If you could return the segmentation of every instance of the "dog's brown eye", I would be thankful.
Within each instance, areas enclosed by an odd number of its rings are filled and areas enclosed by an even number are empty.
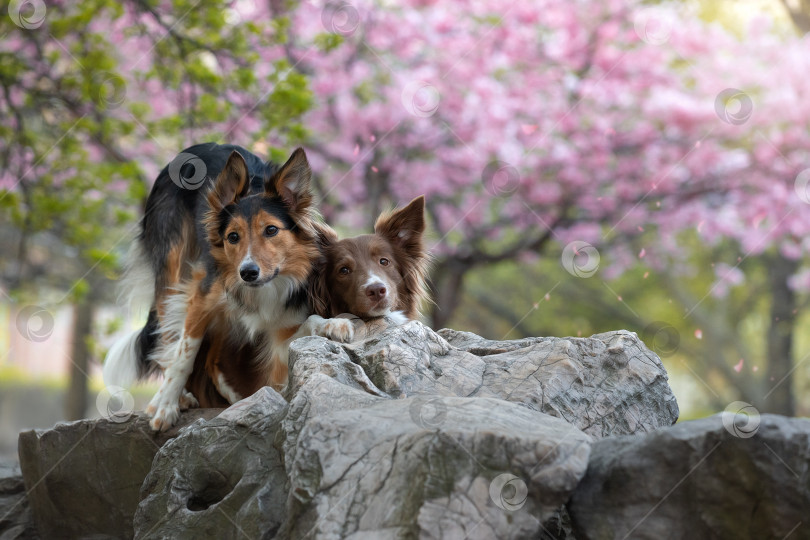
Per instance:
[[[344,266],[339,269],[339,273],[342,275],[348,275],[351,271],[349,268]]]
[[[266,237],[272,237],[278,234],[279,230],[279,228],[271,225],[272,226],[267,226],[264,233]]]
[[[389,264],[389,260],[385,258],[381,258],[379,262],[382,266],[388,266]]]
[[[239,235],[235,232],[230,232],[227,236],[229,243],[234,244],[238,243],[239,239]]]

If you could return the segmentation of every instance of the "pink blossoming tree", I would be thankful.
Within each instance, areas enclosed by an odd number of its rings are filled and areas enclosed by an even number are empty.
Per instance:
[[[769,394],[768,410],[791,414],[792,337],[797,311],[796,294],[810,284],[799,263],[810,247],[810,166],[808,159],[810,114],[807,41],[776,33],[767,19],[755,20],[744,39],[669,7],[651,7],[621,0],[598,3],[547,1],[519,4],[495,1],[473,3],[416,1],[383,7],[371,2],[305,4],[294,13],[289,61],[310,77],[316,105],[305,117],[320,170],[329,171],[322,187],[326,214],[333,222],[367,230],[382,207],[426,193],[435,242],[433,326],[444,326],[458,304],[467,272],[484,265],[542,254],[551,242],[563,248],[561,263],[579,278],[593,276],[602,261],[604,277],[613,277],[639,262],[675,278],[692,273],[681,240],[684,232],[695,231],[707,247],[733,242],[740,255],[716,266],[717,279],[703,297],[720,296],[747,279],[739,265],[752,256],[767,261],[771,323],[767,335],[767,370],[759,376],[750,372],[737,377],[729,364],[712,366],[753,398]],[[719,334],[700,297],[683,297],[686,316]],[[345,43],[325,53],[312,54],[312,46],[326,30],[342,37]],[[781,392],[766,391],[786,379]]]

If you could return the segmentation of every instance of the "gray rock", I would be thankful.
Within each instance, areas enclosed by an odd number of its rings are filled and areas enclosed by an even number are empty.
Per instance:
[[[418,322],[410,322],[363,341],[342,346],[353,362],[361,366],[375,387],[393,397],[404,397],[421,394],[468,397],[494,397],[517,403],[566,420],[596,438],[649,431],[674,424],[678,417],[678,405],[668,383],[667,374],[659,358],[643,344],[633,332],[621,331],[595,335],[589,338],[531,338],[513,341],[490,341],[473,334],[446,329],[436,333]]]
[[[143,418],[124,423],[82,422],[20,435],[20,450],[26,484],[32,491],[31,505],[44,537],[108,536],[146,538],[460,538],[568,538],[569,524],[563,507],[587,469],[592,437],[651,431],[676,421],[677,407],[660,360],[631,333],[615,332],[582,339],[537,338],[498,342],[451,330],[434,332],[416,321],[396,327],[365,325],[358,334],[367,338],[343,345],[313,336],[295,341],[290,352],[290,381],[283,397],[268,387],[223,411],[195,412],[205,417],[184,427],[171,441],[152,434]]]
[[[723,414],[688,422],[640,436],[604,439],[594,444],[587,473],[568,505],[578,540],[618,538],[671,539],[715,538],[752,539],[777,538],[810,539],[810,420],[768,415],[746,417]]]
[[[288,477],[292,475],[292,466],[295,461],[295,457],[299,435],[309,420],[318,416],[332,412],[365,407],[379,401],[378,397],[346,386],[334,379],[320,372],[311,372],[309,377],[303,380],[303,384],[289,405],[288,413],[282,422],[283,438],[283,450]]]
[[[622,330],[583,338],[530,338],[512,341],[490,341],[470,333],[444,329],[437,334],[455,349],[445,355],[437,354],[430,359],[435,368],[428,370],[415,368],[422,378],[430,381],[437,372],[436,382],[453,388],[457,395],[492,395],[567,420],[589,435],[598,438],[652,431],[663,426],[670,426],[678,420],[678,404],[668,382],[667,373],[660,359],[633,333]],[[460,385],[454,382],[460,363],[471,373],[480,373],[479,386],[471,393],[466,393],[470,385],[465,382]],[[385,346],[389,364],[405,364],[409,367],[398,367],[400,372],[415,364],[407,362],[408,357],[399,353],[396,346]],[[414,333],[431,331],[413,328]],[[437,339],[426,336],[427,343]]]
[[[568,526],[564,512],[559,513],[586,466],[590,438],[575,427],[580,425],[596,436],[649,430],[675,422],[677,411],[661,362],[632,334],[619,332],[586,339],[533,339],[499,343],[447,329],[438,334],[417,322],[379,331],[365,327],[367,339],[344,345],[313,336],[296,341],[290,349],[289,405],[268,389],[228,409],[218,418],[196,424],[161,450],[144,485],[135,524],[138,538],[193,537],[215,533],[222,537],[255,536],[342,538],[418,536],[431,537],[516,537],[566,538]]]
[[[381,397],[388,397],[373,384],[360,366],[352,361],[349,355],[340,344],[318,337],[307,337],[295,341],[290,351],[289,358],[290,383],[287,388],[286,394],[288,398],[297,395],[303,384],[316,373],[321,373],[347,386]]]
[[[235,404],[211,420],[197,422],[184,429],[179,436],[162,447],[156,456],[151,470],[143,483],[142,500],[135,517],[135,539],[230,538],[272,538],[284,519],[289,484],[275,439],[281,420],[286,413],[288,403],[270,387],[265,387],[252,396]]]
[[[214,415],[221,411],[210,409],[189,411],[183,414],[177,426],[168,432],[156,434],[151,431],[146,417],[134,416],[123,422],[104,420],[87,420],[58,424],[53,429],[22,432],[19,437],[19,457],[29,501],[39,533],[45,538],[67,538],[97,536],[110,536],[118,538],[131,538],[133,533],[132,520],[140,499],[140,487],[160,446],[176,435],[182,427],[199,418]]]
[[[445,329],[435,333],[417,321],[379,333],[367,332],[365,340],[345,346],[315,338],[296,341],[291,351],[291,385],[294,394],[311,373],[318,371],[371,394],[403,398],[415,395],[434,396],[494,397],[514,402],[566,420],[594,437],[645,432],[673,424],[678,418],[677,402],[668,384],[667,374],[659,358],[632,333],[621,331],[596,335],[589,338],[530,338],[512,341],[491,341],[474,334]],[[562,508],[541,527],[544,538],[570,538],[570,526],[566,510]]]
[[[30,509],[21,472],[17,463],[0,462],[0,540],[34,539],[39,538]]]
[[[443,397],[388,400],[376,398],[327,380],[320,374],[306,383],[290,406],[290,413],[285,424],[287,441],[295,440],[295,450],[287,452],[291,489],[287,521],[279,537],[302,538],[518,538],[538,535],[543,521],[554,514],[567,499],[585,469],[591,439],[566,422],[502,400]]]

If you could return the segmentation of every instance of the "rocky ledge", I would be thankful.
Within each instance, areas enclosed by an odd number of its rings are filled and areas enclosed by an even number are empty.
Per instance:
[[[223,411],[192,411],[183,415],[184,426],[167,435],[153,435],[137,415],[125,422],[85,421],[20,434],[20,459],[28,498],[18,497],[43,537],[190,538],[618,538],[731,538],[810,537],[809,421],[764,416],[753,434],[749,418],[719,416],[674,426],[679,411],[661,362],[633,333],[618,331],[582,338],[539,338],[494,342],[471,334],[447,330],[435,332],[414,321],[346,346],[315,337],[296,340],[291,351],[290,382],[286,396],[267,388]],[[24,516],[16,516],[15,527],[25,527]]]

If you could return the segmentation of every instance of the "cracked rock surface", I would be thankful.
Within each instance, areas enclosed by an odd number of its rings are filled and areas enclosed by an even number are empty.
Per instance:
[[[343,404],[351,406],[314,415],[303,421],[292,413],[288,434],[294,438],[295,453],[288,467],[292,486],[286,535],[292,538],[400,537],[452,538],[520,538],[537,534],[541,524],[566,501],[587,467],[591,438],[566,422],[509,402],[487,398],[440,397],[430,405],[437,411],[428,424],[419,417],[419,402],[414,398],[392,400],[376,398],[357,409],[356,403],[365,396],[351,396],[359,391],[339,389],[336,383],[320,375],[305,385],[297,400],[328,399],[336,392],[344,393]],[[489,493],[494,480],[504,474],[516,480],[510,491],[499,485],[494,500]],[[303,412],[303,408],[294,403],[290,407]],[[505,511],[510,506],[522,512]]]
[[[667,374],[659,358],[642,343],[634,333],[619,331],[595,335],[589,338],[530,338],[512,341],[491,341],[470,333],[446,329],[436,332],[417,322],[411,322],[360,342],[342,345],[316,338],[299,339],[290,351],[293,395],[311,372],[319,371],[348,385],[375,395],[399,398],[418,396],[490,397],[509,401],[563,419],[596,438],[650,431],[674,424],[679,414],[677,403],[669,385]]]

